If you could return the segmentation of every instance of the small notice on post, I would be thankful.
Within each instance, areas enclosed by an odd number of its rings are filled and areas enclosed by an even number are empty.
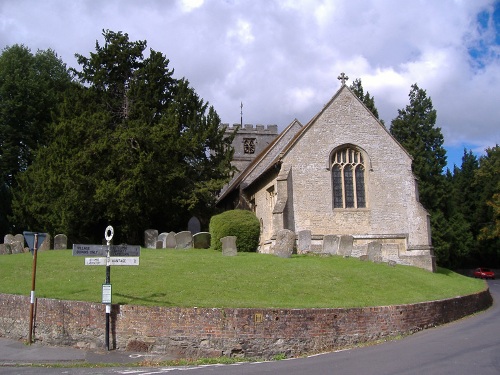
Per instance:
[[[102,284],[102,303],[105,304],[110,304],[112,303],[112,299],[111,284]]]

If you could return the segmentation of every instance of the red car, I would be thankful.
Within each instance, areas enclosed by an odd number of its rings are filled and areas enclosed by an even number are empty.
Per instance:
[[[490,279],[495,279],[495,274],[491,269],[487,268],[478,268],[474,270],[473,275],[475,278]]]

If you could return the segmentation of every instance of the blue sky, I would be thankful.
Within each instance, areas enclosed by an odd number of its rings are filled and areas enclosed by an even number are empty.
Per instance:
[[[442,129],[450,167],[461,164],[464,147],[479,155],[500,141],[500,1],[492,0],[187,0],[70,0],[1,0],[0,5],[0,47],[22,43],[33,50],[52,48],[70,66],[76,67],[75,53],[87,55],[94,50],[96,40],[101,40],[102,29],[127,32],[132,40],[147,40],[149,47],[161,52],[169,58],[176,77],[187,77],[199,95],[215,107],[224,123],[240,122],[240,102],[244,103],[243,122],[253,124],[277,124],[281,130],[296,118],[306,124],[341,87],[337,77],[343,71],[350,77],[349,83],[361,77],[364,89],[373,95],[380,115],[387,125],[397,116],[397,110],[406,107],[412,83],[417,83],[431,97],[438,116],[436,125]]]

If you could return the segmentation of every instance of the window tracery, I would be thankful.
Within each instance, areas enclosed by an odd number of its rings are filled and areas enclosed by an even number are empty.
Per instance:
[[[334,153],[332,157],[331,163],[333,190],[333,208],[366,208],[365,185],[365,167],[362,152],[352,147],[345,147]]]

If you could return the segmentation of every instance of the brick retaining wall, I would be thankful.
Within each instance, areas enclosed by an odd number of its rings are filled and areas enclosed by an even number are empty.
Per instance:
[[[342,309],[269,309],[247,308],[195,308],[151,307],[128,305],[113,305],[111,315],[111,347],[120,350],[147,351],[185,357],[240,356],[269,358],[280,353],[290,357],[308,353],[327,351],[396,335],[407,334],[456,320],[489,307],[492,303],[492,297],[487,289],[479,293],[445,300],[405,305]],[[105,308],[102,304],[39,298],[37,304],[35,340],[50,345],[62,345],[86,348],[104,348],[105,322]],[[0,336],[15,339],[28,339],[30,297],[16,295],[0,294]]]

